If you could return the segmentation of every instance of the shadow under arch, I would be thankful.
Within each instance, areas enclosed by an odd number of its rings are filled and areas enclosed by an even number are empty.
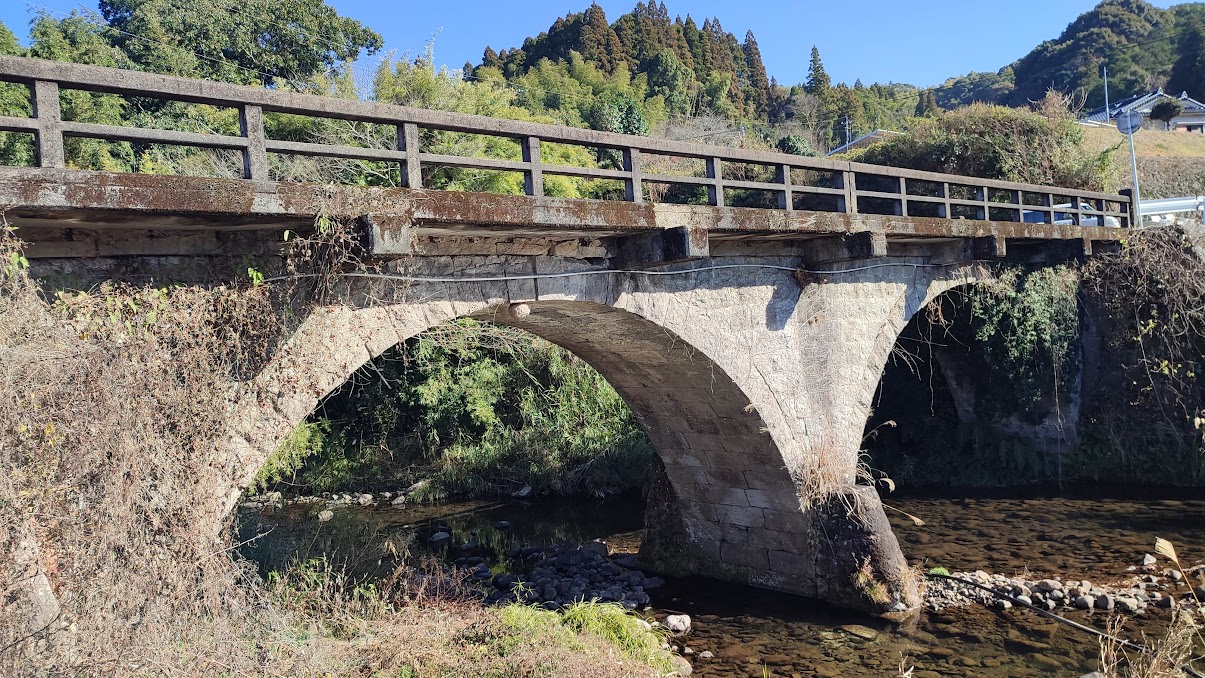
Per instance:
[[[874,465],[904,487],[944,490],[1054,483],[1061,477],[1061,458],[1075,436],[1078,405],[1074,383],[1069,394],[1059,388],[1035,402],[1026,402],[1026,390],[1014,374],[991,363],[988,349],[976,335],[980,329],[972,315],[970,298],[974,291],[974,282],[954,286],[936,296],[910,319],[885,366],[864,431],[865,448]]]

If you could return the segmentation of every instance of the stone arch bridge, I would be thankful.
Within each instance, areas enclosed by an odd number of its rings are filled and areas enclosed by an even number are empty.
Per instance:
[[[358,219],[363,256],[380,264],[384,275],[343,278],[338,300],[308,314],[264,370],[234,387],[235,421],[215,459],[235,484],[246,484],[283,437],[356,370],[397,343],[440,323],[466,316],[520,327],[565,347],[595,366],[630,404],[662,460],[650,501],[642,560],[661,572],[696,573],[809,596],[878,613],[901,614],[919,605],[918,591],[873,487],[857,484],[860,441],[876,387],[897,336],[917,311],[946,290],[984,278],[993,261],[1046,263],[1087,255],[1118,240],[1131,212],[1128,197],[491,119],[13,57],[0,57],[0,78],[29,86],[30,116],[0,119],[0,131],[28,135],[38,152],[35,167],[0,168],[0,209],[26,242],[36,274],[68,276],[79,283],[144,274],[159,282],[201,280],[220,262],[278,255],[282,232],[310,230],[319,213]],[[241,134],[231,135],[110,126],[62,119],[60,94],[69,89],[237,108]],[[242,158],[237,177],[151,176],[73,169],[63,140],[78,137],[223,150]],[[399,186],[367,189],[275,181],[273,159],[282,154],[395,164]],[[279,113],[373,123],[395,130],[384,149],[274,140],[265,136],[264,116]],[[434,166],[523,174],[524,196],[432,190]],[[423,151],[423,142],[439,134],[485,134],[515,141],[514,159],[441,155]],[[552,174],[615,182],[611,201],[546,197],[544,177]],[[541,146],[580,145],[598,152],[597,167],[547,165]],[[704,204],[653,204],[649,188],[660,185],[695,187]]]

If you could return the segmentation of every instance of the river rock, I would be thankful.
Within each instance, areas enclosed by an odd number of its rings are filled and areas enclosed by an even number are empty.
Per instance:
[[[668,630],[675,636],[680,636],[688,634],[691,630],[691,619],[688,615],[682,614],[680,615],[670,615],[666,618],[665,625]]]
[[[1152,566],[1157,563],[1157,559],[1152,555],[1148,554],[1144,554],[1142,561],[1142,566]]]
[[[1175,598],[1171,595],[1167,595],[1155,600],[1155,606],[1159,608],[1166,609],[1174,608],[1177,606]]]
[[[504,520],[500,520],[495,524],[495,528],[501,530],[511,529],[512,525],[511,522]]]
[[[1044,592],[1049,592],[1057,590],[1061,591],[1063,588],[1062,582],[1052,579],[1044,579],[1036,583],[1036,588]]]
[[[1096,609],[1109,610],[1114,609],[1115,603],[1114,597],[1108,594],[1104,594],[1096,597],[1094,604]]]
[[[689,676],[693,673],[693,668],[689,661],[682,657],[674,654],[671,658],[671,664],[675,672],[674,675],[681,676]]]
[[[332,510],[327,509],[319,512],[317,516],[319,522],[327,522],[333,519],[334,514]]]
[[[392,500],[391,503],[392,506],[401,506],[406,503],[406,499],[405,495],[400,495],[400,494]]]
[[[596,541],[591,541],[582,545],[581,549],[588,554],[594,555],[605,559],[609,554],[609,550],[606,544]]]
[[[427,541],[432,544],[439,544],[450,540],[451,536],[448,532],[442,531],[438,531],[431,535],[431,536]]]
[[[1180,582],[1183,578],[1182,573],[1178,570],[1170,570],[1165,574],[1171,581],[1176,582]]]
[[[1077,609],[1086,610],[1091,609],[1095,603],[1095,599],[1087,594],[1079,596],[1075,601],[1074,604]]]
[[[525,485],[517,491],[512,492],[512,497],[521,498],[526,498],[532,493],[532,489],[530,485]]]
[[[698,656],[704,659],[710,659],[714,657],[714,654],[708,650],[703,650]]]
[[[861,625],[851,624],[838,627],[849,634],[867,641],[872,641],[878,638],[879,632],[874,629]]]
[[[1115,602],[1117,608],[1126,613],[1135,613],[1139,608],[1138,600],[1125,597],[1118,597]]]
[[[369,506],[373,505],[375,501],[373,495],[366,493],[360,494],[357,498],[357,502],[362,506]]]

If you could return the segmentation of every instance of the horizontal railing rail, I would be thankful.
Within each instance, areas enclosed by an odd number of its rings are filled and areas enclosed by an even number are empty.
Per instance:
[[[623,181],[625,201],[643,203],[646,186],[660,184],[703,186],[711,206],[727,206],[733,191],[758,191],[775,195],[772,206],[791,211],[803,200],[807,210],[855,214],[860,213],[1058,224],[1130,226],[1131,202],[1129,196],[952,175],[773,152],[715,146],[337,98],[93,66],[0,55],[0,81],[25,84],[30,90],[32,117],[0,116],[0,131],[33,134],[40,167],[66,168],[64,138],[74,137],[240,151],[243,158],[243,177],[252,180],[270,180],[269,153],[398,163],[402,186],[424,189],[423,167],[453,167],[523,173],[526,195],[544,196],[544,175]],[[62,120],[61,90],[76,90],[238,109],[240,135],[188,132]],[[282,113],[396,127],[396,147],[387,149],[270,139],[265,132],[264,113]],[[464,133],[516,139],[523,159],[513,160],[431,153],[422,148],[422,130]],[[543,163],[540,144],[565,144],[618,152],[620,170]],[[665,174],[657,161],[666,157],[703,160],[703,175]],[[773,180],[748,180],[741,171],[725,172],[727,164],[758,167]],[[814,173],[825,177],[796,184],[794,172]]]

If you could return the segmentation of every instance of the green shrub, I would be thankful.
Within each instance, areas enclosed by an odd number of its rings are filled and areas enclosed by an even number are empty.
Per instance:
[[[870,147],[855,156],[857,161],[922,170],[1045,185],[1100,190],[1113,186],[1113,149],[1097,154],[1084,149],[1082,129],[1071,114],[1054,99],[1048,98],[1037,111],[977,104],[943,113],[935,117],[916,118],[909,123],[909,134],[892,138]]]
[[[387,353],[325,400],[302,434],[295,432],[273,466],[294,469],[299,454],[307,455],[296,480],[318,491],[371,484],[395,486],[428,479],[416,500],[435,500],[451,495],[482,496],[512,491],[524,485],[562,493],[585,491],[618,491],[642,487],[654,452],[625,402],[593,368],[566,350],[519,330],[468,319],[430,330]],[[323,434],[315,446],[314,427]]]

